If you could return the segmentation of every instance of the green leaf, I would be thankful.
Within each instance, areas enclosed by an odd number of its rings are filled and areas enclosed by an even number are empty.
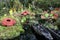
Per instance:
[[[49,14],[47,13],[46,12],[45,17],[48,18]]]

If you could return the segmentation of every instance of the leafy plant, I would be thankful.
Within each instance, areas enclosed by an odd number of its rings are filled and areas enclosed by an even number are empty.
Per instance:
[[[15,17],[13,18],[10,16],[11,17],[7,16],[2,16],[0,19],[1,21],[6,18],[12,18],[12,19],[16,20],[16,24],[12,26],[7,26],[1,25],[1,22],[0,25],[0,39],[10,39],[16,37],[20,35],[20,33],[23,33],[24,31],[24,30],[18,18]]]

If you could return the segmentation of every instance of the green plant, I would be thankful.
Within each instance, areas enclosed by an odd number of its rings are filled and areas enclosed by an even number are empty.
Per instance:
[[[20,22],[19,18],[12,16],[14,17],[8,16],[3,16],[0,18],[0,22],[2,22],[3,19],[7,18],[11,18],[15,20],[16,20],[16,24],[15,24],[12,26],[5,26],[0,23],[0,39],[10,39],[16,37],[20,35],[20,33],[23,33],[24,31],[24,30]]]

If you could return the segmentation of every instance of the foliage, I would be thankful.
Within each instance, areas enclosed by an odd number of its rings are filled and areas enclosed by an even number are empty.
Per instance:
[[[3,19],[8,17],[16,20],[16,24],[15,25],[11,27],[7,27],[3,26],[0,24],[0,38],[7,39],[8,38],[12,38],[17,36],[21,33],[24,32],[23,27],[22,29],[22,24],[24,24],[28,19],[30,23],[30,25],[35,23],[38,24],[36,23],[42,22],[40,23],[44,22],[43,19],[41,19],[41,14],[42,16],[42,18],[46,18],[49,19],[51,17],[52,19],[53,15],[49,13],[46,11],[46,13],[44,13],[44,10],[48,10],[49,12],[49,7],[60,7],[60,0],[2,0],[0,3],[0,21],[3,20]],[[55,26],[49,23],[45,23],[44,26],[45,24],[47,28],[53,29],[57,30],[58,28],[57,27],[58,23],[60,25],[59,21],[60,21],[60,19],[57,19],[57,23],[56,21],[57,24]],[[24,15],[20,14],[25,10],[27,10],[31,13],[28,15]],[[50,23],[52,21],[51,19]],[[59,13],[60,13],[60,12],[59,11]],[[54,17],[55,17],[56,16],[54,16]],[[48,20],[48,21],[49,21],[50,20]],[[40,22],[38,22],[38,21],[39,21]],[[45,22],[46,22],[46,21],[45,20]],[[46,25],[47,24],[49,25]],[[29,30],[29,32],[30,32],[30,31]]]
[[[0,39],[10,39],[16,37],[20,35],[20,33],[23,33],[24,31],[24,30],[18,18],[13,16],[14,17],[8,16],[2,16],[0,19],[0,23],[4,18],[8,18],[6,17],[11,18],[15,20],[16,20],[16,24],[10,27],[8,27],[1,25],[1,22],[0,25]]]

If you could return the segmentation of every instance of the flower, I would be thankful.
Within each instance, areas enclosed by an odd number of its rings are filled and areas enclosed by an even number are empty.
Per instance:
[[[55,14],[55,12],[53,11],[51,11],[51,14]]]
[[[54,14],[54,16],[58,17],[58,14]]]
[[[60,8],[55,8],[56,11],[60,10],[58,9]]]
[[[22,11],[22,15],[28,15],[30,13],[28,11],[24,11],[23,13]]]
[[[16,21],[10,18],[6,18],[2,20],[1,24],[4,26],[13,26],[16,22]]]
[[[3,16],[1,17],[0,18],[0,39],[7,40],[5,39],[10,39],[14,38],[18,36],[22,33],[24,33],[24,30],[21,24],[20,23],[20,19],[17,17],[18,18],[14,17],[14,18],[10,16]]]
[[[58,14],[54,14],[54,18],[57,19],[58,18]]]
[[[41,15],[41,19],[45,19],[45,17]]]

